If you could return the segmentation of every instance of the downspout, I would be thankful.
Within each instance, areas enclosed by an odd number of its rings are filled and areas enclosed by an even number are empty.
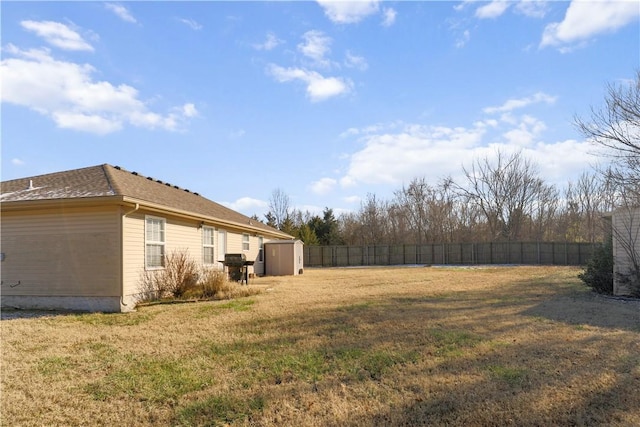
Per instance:
[[[125,244],[124,239],[124,218],[129,215],[139,210],[140,206],[139,203],[135,203],[135,207],[131,210],[125,213],[121,216],[120,227],[121,248],[120,261],[120,269],[121,291],[121,306],[127,307],[128,305],[125,303],[124,298],[125,289],[124,288],[124,248]]]

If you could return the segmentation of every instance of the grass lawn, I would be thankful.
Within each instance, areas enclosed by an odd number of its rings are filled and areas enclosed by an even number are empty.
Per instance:
[[[487,426],[597,425],[640,426],[640,302],[599,297],[580,285],[575,268],[559,267],[414,268],[308,269],[302,276],[257,278],[250,285],[264,292],[238,300],[149,306],[128,314],[61,314],[1,321],[1,426],[152,425],[194,426],[198,425],[315,426],[442,425]]]

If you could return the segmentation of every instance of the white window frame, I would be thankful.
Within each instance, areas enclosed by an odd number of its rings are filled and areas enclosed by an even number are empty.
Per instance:
[[[206,226],[202,226],[202,245],[203,249],[202,251],[203,265],[214,265],[218,262],[215,255],[216,249],[215,235],[216,231],[214,227]],[[207,259],[206,254],[206,249],[211,249],[211,259]],[[206,232],[209,232],[211,238],[209,242],[205,240]]]
[[[245,251],[249,251],[250,249],[250,235],[246,233],[243,233],[242,236],[242,250]]]
[[[145,244],[145,270],[156,270],[165,268],[166,248],[166,220],[165,218],[146,215],[145,218],[144,234]],[[149,221],[158,221],[161,226],[161,240],[153,240],[148,238],[148,233]],[[150,246],[161,247],[161,265],[149,265],[149,253],[148,249]]]
[[[258,238],[258,245],[259,249],[258,256],[258,262],[262,263],[263,261],[264,263],[264,237],[260,236]]]

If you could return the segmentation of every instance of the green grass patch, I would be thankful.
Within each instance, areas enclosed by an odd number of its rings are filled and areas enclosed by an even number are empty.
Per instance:
[[[250,310],[251,306],[255,304],[255,300],[247,299],[238,299],[227,302],[219,304],[209,304],[198,307],[198,315],[213,315],[220,314],[227,310],[238,312],[242,312]]]
[[[488,371],[491,373],[492,377],[505,383],[513,387],[520,386],[524,385],[527,381],[529,376],[528,370],[521,368],[507,367],[498,365],[488,366]]]
[[[41,374],[47,376],[52,376],[61,374],[73,367],[73,364],[70,357],[66,356],[51,356],[39,360],[36,366],[36,370]]]
[[[237,421],[245,420],[253,414],[262,411],[265,405],[265,400],[261,396],[248,399],[238,397],[230,395],[219,395],[210,397],[205,400],[191,404],[180,409],[176,417],[175,424],[182,426],[225,426]]]
[[[474,347],[483,340],[481,337],[466,331],[449,330],[439,329],[430,329],[430,335],[435,342],[436,349],[435,354],[439,356],[454,357],[458,357],[462,355],[464,349]]]
[[[111,398],[127,397],[142,401],[163,402],[172,401],[185,394],[202,388],[209,385],[200,372],[188,367],[179,360],[171,359],[162,359],[134,356],[128,356],[121,367],[109,373],[102,379],[87,386],[85,391],[92,395],[95,400],[107,400]]]
[[[420,355],[418,351],[402,351],[354,347],[327,347],[320,349],[310,349],[298,348],[286,339],[252,343],[242,340],[226,344],[204,342],[202,346],[206,357],[215,357],[219,364],[234,372],[242,372],[243,386],[248,387],[258,382],[262,382],[279,384],[294,381],[317,382],[331,376],[347,381],[381,380],[382,376],[395,366],[417,361]]]

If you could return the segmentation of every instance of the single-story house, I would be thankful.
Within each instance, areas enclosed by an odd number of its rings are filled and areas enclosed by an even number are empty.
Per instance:
[[[640,272],[640,207],[623,207],[615,210],[611,215],[611,225],[613,245],[614,269],[614,280],[613,293],[620,296],[631,295],[637,296],[638,290],[634,292],[633,288],[640,286],[640,283],[633,284],[633,281],[640,279],[640,277],[636,277]]]
[[[188,190],[114,166],[105,164],[96,166],[2,182],[0,200],[0,264],[1,276],[0,297],[2,307],[61,309],[115,312],[133,310],[141,291],[139,287],[141,276],[146,270],[163,269],[165,257],[175,251],[184,251],[201,266],[222,269],[225,253],[242,253],[254,263],[249,272],[258,275],[264,275],[264,244],[272,240],[289,240],[293,237]]]

